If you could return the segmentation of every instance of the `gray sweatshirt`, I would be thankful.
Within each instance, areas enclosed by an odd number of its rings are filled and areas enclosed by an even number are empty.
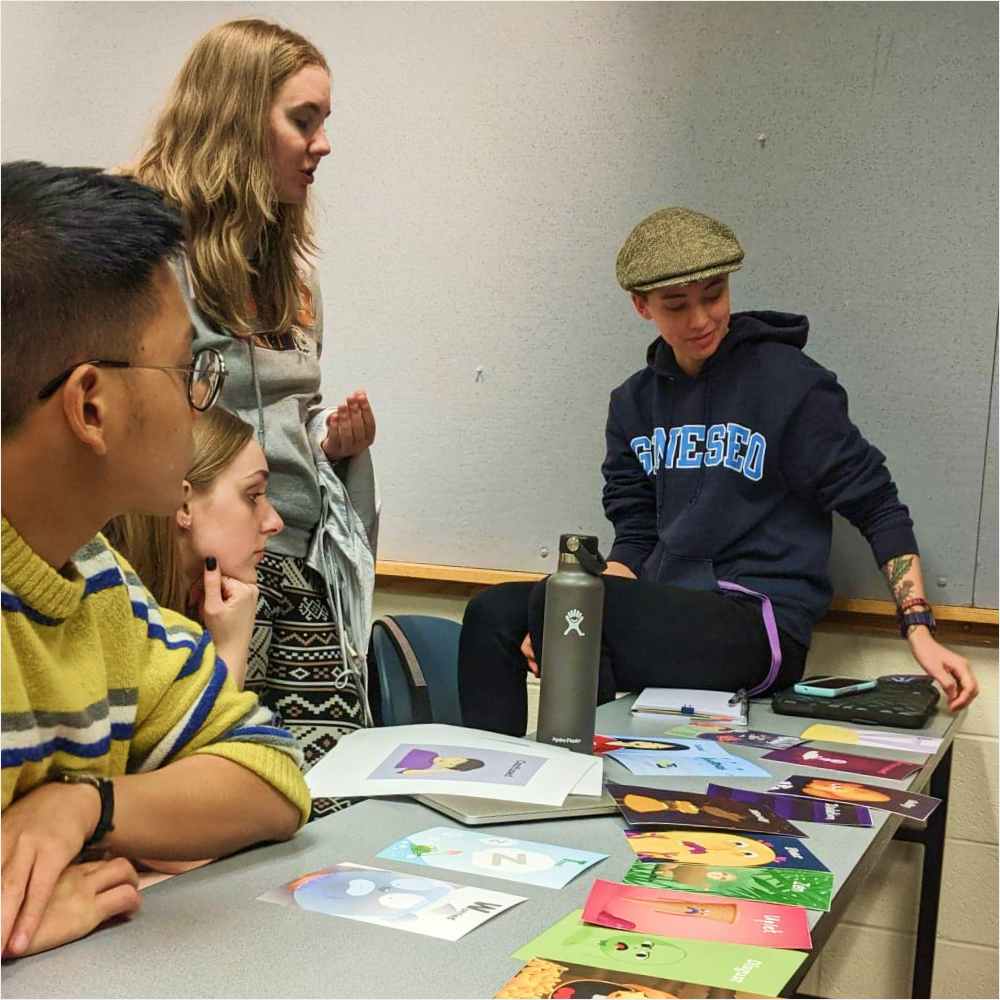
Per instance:
[[[223,355],[227,372],[220,403],[253,425],[271,470],[267,495],[285,522],[284,530],[268,541],[269,552],[304,559],[322,577],[331,606],[336,612],[344,654],[354,674],[367,724],[372,722],[368,707],[366,654],[372,622],[379,498],[369,449],[333,466],[322,451],[326,412],[321,404],[319,359],[322,346],[323,317],[319,283],[311,279],[315,322],[312,329],[296,336],[297,349],[277,350],[257,346],[249,339],[233,337],[212,327],[198,310],[186,264],[176,268],[195,331],[194,349],[214,348]]]
[[[312,281],[316,323],[293,350],[273,350],[254,345],[249,339],[234,337],[211,326],[195,305],[192,287],[186,266],[178,266],[177,273],[195,329],[194,349],[213,348],[223,354],[227,375],[219,403],[255,427],[258,440],[266,454],[270,470],[268,497],[284,521],[285,529],[268,541],[268,550],[276,554],[305,558],[322,509],[317,473],[309,433],[323,435],[325,421],[321,395],[319,358],[322,350],[323,316],[322,301],[318,282]]]

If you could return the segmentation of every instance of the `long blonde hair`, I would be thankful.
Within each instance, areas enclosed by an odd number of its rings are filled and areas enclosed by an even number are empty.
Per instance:
[[[306,205],[279,204],[275,195],[269,151],[269,115],[278,90],[287,79],[308,65],[330,70],[321,52],[305,38],[289,29],[258,19],[240,19],[215,27],[196,42],[177,78],[167,104],[155,124],[152,139],[135,168],[135,178],[164,192],[184,213],[187,228],[188,254],[197,305],[208,318],[237,336],[251,336],[257,321],[266,332],[288,332],[297,322],[300,309],[310,306],[299,269],[316,250]]]
[[[187,614],[188,609],[189,584],[185,577],[180,542],[180,529],[174,514],[162,516],[132,513],[116,517],[104,529],[112,545],[122,553],[160,605]],[[194,426],[194,454],[192,466],[186,477],[194,493],[208,491],[218,476],[238,455],[253,436],[253,427],[226,409],[216,406],[199,417]]]

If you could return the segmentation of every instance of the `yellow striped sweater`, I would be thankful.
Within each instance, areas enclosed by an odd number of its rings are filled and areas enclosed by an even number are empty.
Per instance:
[[[303,823],[310,813],[310,796],[299,769],[301,755],[293,738],[253,694],[236,689],[207,632],[181,615],[159,607],[125,560],[99,535],[75,554],[68,570],[61,574],[40,558],[4,517],[2,529],[2,808],[62,770],[81,769],[108,776],[149,771],[197,752],[229,758],[259,775],[299,807]]]

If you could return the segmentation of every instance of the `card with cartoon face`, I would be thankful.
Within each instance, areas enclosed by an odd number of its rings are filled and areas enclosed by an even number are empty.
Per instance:
[[[765,1000],[764,995],[708,987],[675,979],[660,979],[634,972],[628,973],[569,962],[556,962],[546,958],[533,958],[494,995],[499,1000],[516,1000],[520,998],[530,998],[568,1000],[586,1000],[590,998],[631,997],[664,1000],[681,997],[697,1000],[701,998],[742,998],[746,1000]]]
[[[593,755],[600,755],[619,750],[637,750],[656,751],[664,753],[685,752],[690,752],[691,746],[691,740],[671,740],[654,736],[628,735],[619,736],[600,734],[595,734],[593,738]]]
[[[766,902],[733,899],[710,894],[702,895],[650,886],[637,886],[596,879],[584,905],[583,922],[621,930],[652,933],[672,938],[691,938],[783,948],[810,949],[812,945],[808,924],[808,914],[802,907]]]
[[[581,872],[607,858],[607,854],[598,853],[502,836],[496,833],[452,827],[434,827],[398,840],[380,852],[378,858],[440,868],[494,878],[561,889]]]
[[[788,794],[829,801],[862,804],[869,808],[875,808],[925,821],[942,801],[934,797],[892,788],[833,778],[822,778],[805,775],[792,775],[766,791]]]
[[[801,734],[802,740],[808,741],[868,746],[920,754],[926,757],[936,753],[942,742],[941,738],[924,736],[911,733],[899,733],[879,729],[873,730],[864,730],[838,725],[817,723],[810,726]]]
[[[836,750],[817,749],[809,746],[799,746],[789,749],[774,750],[764,755],[764,759],[805,765],[809,767],[835,771],[855,773],[894,780],[903,780],[921,770],[921,765],[916,763],[847,753]]]
[[[722,797],[713,797],[700,793],[677,791],[641,786],[627,786],[609,782],[607,787],[629,825],[680,826],[735,830],[802,837],[807,836],[801,830],[766,807]]]
[[[293,881],[259,896],[258,900],[301,910],[373,924],[454,941],[491,918],[524,901],[524,897],[468,886],[408,873],[342,862],[303,875]]]
[[[607,752],[606,757],[615,761],[635,775],[669,776],[752,777],[771,777],[770,773],[751,761],[728,752],[719,744],[694,740],[690,742],[711,752],[703,753],[697,748],[690,753],[660,753],[648,750],[617,750]]]
[[[760,792],[713,784],[709,784],[706,794],[726,796],[738,801],[751,802],[766,806],[785,819],[869,828],[874,824],[869,811],[865,806],[808,799],[796,796]]]
[[[727,990],[741,989],[776,997],[805,958],[805,954],[799,951],[725,942],[670,938],[650,933],[638,933],[581,923],[581,910],[576,910],[516,951],[513,956],[524,961],[538,957],[658,977],[666,976]]]
[[[738,868],[686,863],[635,861],[623,876],[624,883],[689,892],[700,892],[772,903],[796,905],[823,911],[829,911],[833,890],[833,876],[831,872],[788,868]]]
[[[631,828],[624,831],[628,844],[642,861],[682,862],[692,864],[740,868],[749,867],[787,868],[827,871],[826,866],[798,839],[789,837],[704,830]]]
[[[444,776],[452,780],[517,785],[526,785],[545,763],[544,757],[495,750],[460,746],[401,744],[368,776],[370,780],[410,778],[417,782]]]
[[[759,731],[745,730],[725,730],[717,732],[707,732],[699,734],[699,739],[718,742],[723,744],[742,745],[758,748],[775,749],[787,749],[801,744],[804,740],[796,737]]]

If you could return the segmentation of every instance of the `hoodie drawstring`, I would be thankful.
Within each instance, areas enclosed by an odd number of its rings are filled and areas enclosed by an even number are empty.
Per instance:
[[[252,378],[254,388],[257,407],[259,442],[262,450],[266,451],[266,436],[264,420],[261,390],[255,362],[255,348],[252,335],[247,339]]]

